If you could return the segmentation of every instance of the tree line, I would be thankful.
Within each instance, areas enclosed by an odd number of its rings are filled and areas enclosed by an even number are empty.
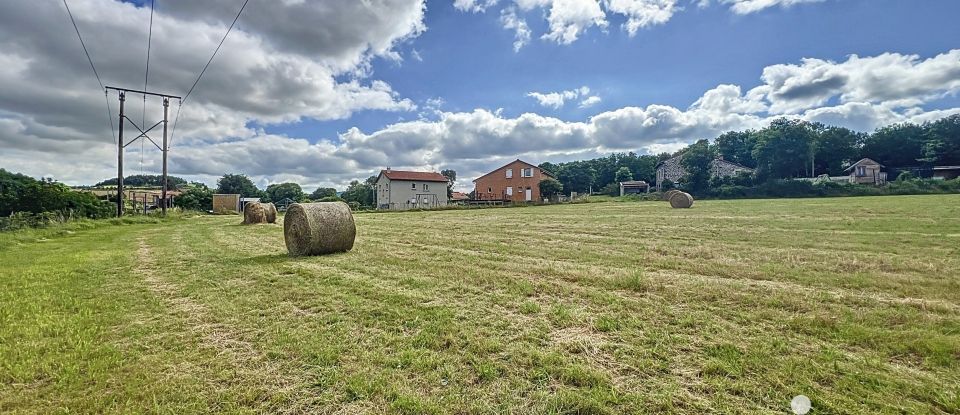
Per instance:
[[[862,158],[870,158],[884,165],[893,173],[891,179],[904,170],[913,174],[929,170],[933,165],[960,165],[960,114],[924,123],[900,123],[879,128],[871,133],[858,132],[846,128],[787,118],[776,119],[763,129],[725,132],[712,140],[702,139],[674,153],[663,153],[655,155],[638,155],[634,153],[616,153],[600,158],[560,163],[545,162],[539,166],[555,175],[562,185],[565,193],[573,191],[582,193],[592,191],[618,195],[620,181],[639,180],[656,183],[656,165],[667,159],[683,154],[682,164],[687,173],[679,184],[694,191],[701,191],[724,184],[751,186],[784,179],[824,175],[840,176],[848,166]],[[717,157],[756,170],[750,177],[729,178],[726,183],[714,180],[711,185],[709,164]]]

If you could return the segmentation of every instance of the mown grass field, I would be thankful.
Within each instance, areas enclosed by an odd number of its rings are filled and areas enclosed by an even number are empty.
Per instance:
[[[101,226],[50,238],[1,235],[0,266],[0,413],[200,413],[211,412],[354,413],[789,413],[791,398],[802,393],[813,400],[813,413],[958,413],[960,403],[960,195],[791,200],[703,201],[690,210],[672,210],[663,202],[604,203],[523,208],[356,215],[359,236],[353,252],[325,257],[291,258],[285,255],[281,225],[240,226],[238,217],[198,217],[159,223]]]

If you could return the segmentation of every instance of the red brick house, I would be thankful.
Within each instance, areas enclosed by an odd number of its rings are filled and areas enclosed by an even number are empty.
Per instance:
[[[552,174],[534,165],[518,159],[475,179],[475,200],[499,200],[516,202],[533,201],[542,201],[538,183],[547,177],[554,178]]]

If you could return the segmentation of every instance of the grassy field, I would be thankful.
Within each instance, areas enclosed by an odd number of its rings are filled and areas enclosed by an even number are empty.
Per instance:
[[[238,217],[198,217],[159,223],[93,226],[78,231],[0,236],[0,413],[202,412],[371,413],[789,413],[790,398],[803,393],[812,399],[815,413],[959,413],[960,402],[960,195],[828,199],[703,201],[690,210],[672,210],[664,202],[604,203],[522,208],[356,215],[358,238],[353,252],[325,257],[291,258],[285,255],[281,225],[240,226]]]

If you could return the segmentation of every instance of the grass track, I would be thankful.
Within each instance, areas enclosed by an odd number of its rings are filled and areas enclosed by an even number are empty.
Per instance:
[[[99,227],[57,238],[0,245],[0,412],[48,413],[55,412],[524,413],[630,413],[634,412],[785,413],[794,394],[811,396],[816,413],[960,413],[960,195],[790,200],[703,201],[690,210],[672,210],[662,203],[606,203],[525,208],[356,215],[359,239],[353,252],[325,257],[290,258],[285,255],[281,225],[239,227],[237,217],[201,217],[165,223]]]

